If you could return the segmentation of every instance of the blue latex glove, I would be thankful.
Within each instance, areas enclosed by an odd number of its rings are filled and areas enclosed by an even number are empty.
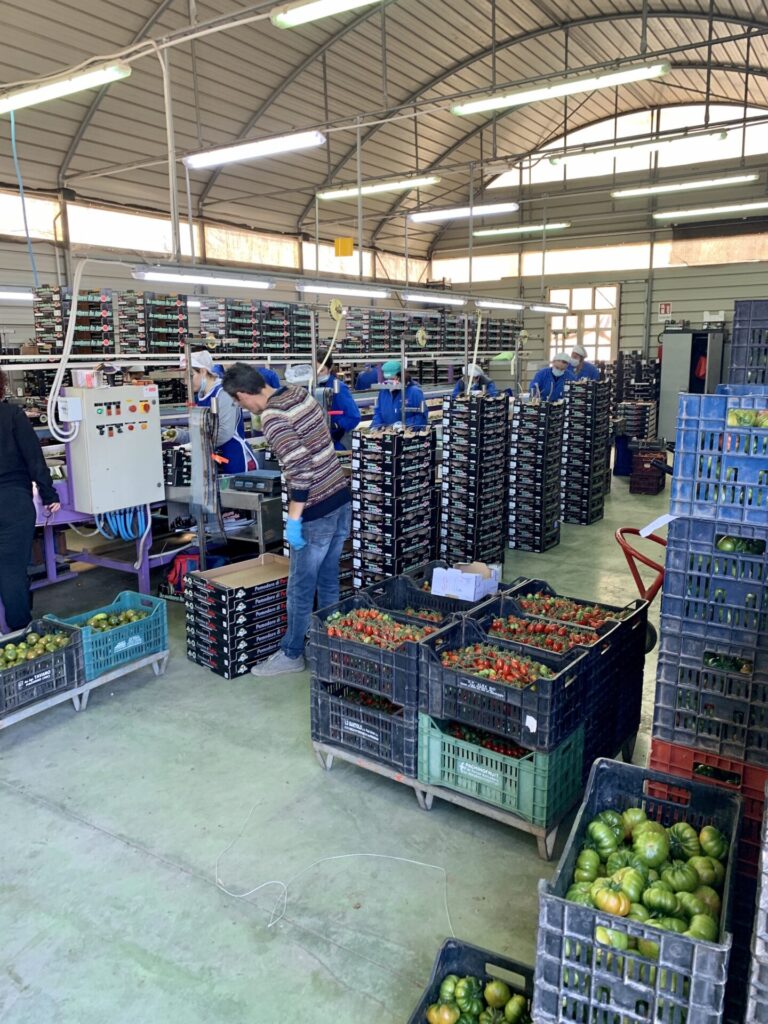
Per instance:
[[[302,528],[302,519],[291,519],[289,518],[286,523],[285,536],[292,549],[298,550],[302,548],[306,545],[306,541],[303,537]]]

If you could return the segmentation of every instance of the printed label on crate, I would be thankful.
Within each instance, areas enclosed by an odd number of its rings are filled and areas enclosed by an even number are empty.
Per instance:
[[[456,682],[459,687],[466,690],[493,697],[500,700],[505,701],[509,691],[509,687],[496,686],[485,680],[471,677],[457,676]]]
[[[344,718],[342,720],[342,731],[353,734],[373,742],[380,742],[381,737],[379,732],[355,720]]]
[[[144,637],[140,634],[135,634],[135,635],[120,641],[113,646],[113,652],[117,654],[136,646],[142,646],[145,642]]]
[[[47,684],[52,680],[53,674],[53,665],[48,664],[48,667],[39,669],[31,675],[16,681],[15,688],[17,693],[23,693],[30,688],[43,684]]]
[[[496,786],[500,786],[503,782],[500,773],[474,763],[462,760],[456,761],[456,771],[458,775],[478,781]]]

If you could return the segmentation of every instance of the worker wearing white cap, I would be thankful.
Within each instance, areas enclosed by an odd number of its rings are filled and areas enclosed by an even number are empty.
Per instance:
[[[480,368],[477,364],[471,364],[464,367],[463,376],[458,379],[455,385],[451,397],[456,398],[467,390],[467,382],[471,380],[470,387],[470,392],[479,392],[484,389],[486,394],[493,396],[497,395],[498,391],[495,384]]]
[[[576,380],[600,380],[600,372],[596,366],[586,360],[587,351],[584,346],[578,344],[573,346],[570,359],[570,372]]]
[[[221,461],[217,462],[221,472],[227,474],[240,473],[257,468],[256,460],[245,439],[245,427],[242,409],[227,392],[222,389],[222,379],[214,365],[211,353],[206,350],[192,352],[191,359],[193,386],[196,393],[195,403],[200,407],[210,407],[215,397],[217,415],[214,442],[215,453]]]
[[[565,383],[573,378],[569,371],[570,363],[569,353],[561,351],[556,353],[551,360],[551,365],[538,370],[531,383],[531,393],[547,401],[556,401],[563,398]]]

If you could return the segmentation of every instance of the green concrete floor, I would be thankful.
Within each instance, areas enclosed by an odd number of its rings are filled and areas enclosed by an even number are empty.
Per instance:
[[[320,858],[376,853],[444,868],[451,919],[457,936],[530,963],[534,958],[538,878],[550,876],[554,866],[538,859],[534,838],[437,800],[430,814],[420,810],[410,789],[339,762],[326,774],[315,759],[309,741],[308,680],[306,674],[258,683],[251,677],[226,682],[187,661],[183,652],[183,609],[170,605],[173,660],[164,679],[144,670],[94,693],[84,714],[66,703],[0,733],[0,1021],[4,1024],[312,1024],[404,1024],[426,981],[436,950],[448,932],[443,871],[381,858],[340,859],[312,866]],[[525,574],[548,580],[562,592],[618,604],[638,596],[612,533],[618,525],[644,525],[667,508],[667,497],[629,497],[626,480],[615,480],[603,522],[590,528],[565,526],[560,547],[542,555],[508,554],[504,578]],[[109,601],[126,580],[96,569],[37,596],[37,610],[77,611]],[[216,885],[217,877],[234,894],[303,873],[289,889],[285,917],[268,929],[278,887],[269,886],[243,899],[224,894]],[[649,730],[655,661],[648,660],[644,728]],[[641,738],[634,760],[644,761],[648,739]]]

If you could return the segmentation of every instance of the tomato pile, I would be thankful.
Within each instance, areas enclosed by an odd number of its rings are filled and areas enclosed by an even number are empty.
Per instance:
[[[434,627],[429,626],[421,627],[411,623],[400,623],[379,609],[353,609],[345,614],[337,611],[326,619],[326,629],[328,637],[337,637],[355,641],[387,650],[395,650],[407,641],[418,642],[435,631]]]
[[[393,703],[385,697],[358,690],[348,689],[343,693],[343,698],[345,702],[355,704],[374,711],[378,711],[388,715],[398,714],[402,709]]]
[[[514,993],[504,981],[491,978],[485,984],[481,978],[473,976],[460,977],[454,973],[444,977],[440,985],[436,1002],[429,1006],[426,1012],[426,1021],[430,1024],[497,1024],[531,1024],[528,999],[524,995]]]
[[[551,678],[554,674],[548,667],[528,658],[489,644],[478,643],[454,650],[444,652],[441,656],[441,662],[446,668],[465,671],[470,674],[522,688],[541,678]]]
[[[456,723],[450,723],[446,731],[453,737],[460,740],[518,760],[530,754],[531,750],[526,750],[507,740],[483,730]]]
[[[602,811],[586,826],[585,839],[577,859],[572,883],[566,894],[567,899],[615,916],[709,942],[718,941],[722,889],[724,884],[729,847],[728,839],[714,826],[706,825],[698,829],[682,819],[669,827],[648,818],[644,809],[631,806],[622,813],[612,809]],[[659,958],[659,943],[651,938],[630,936],[623,930],[599,926],[594,930],[597,942],[623,951],[631,949],[652,960]]]
[[[567,651],[577,646],[590,646],[599,642],[599,636],[595,632],[571,627],[549,620],[524,619],[514,615],[503,618],[495,618],[489,631],[491,635],[552,651],[556,653]]]
[[[573,622],[590,629],[598,629],[617,616],[611,616],[604,610],[597,607],[579,603],[564,597],[548,595],[540,592],[521,596],[515,595],[514,599],[526,613],[567,622]]]
[[[421,608],[417,609],[409,606],[402,613],[411,617],[416,617],[426,621],[438,623],[443,621],[445,615],[438,611]]]

